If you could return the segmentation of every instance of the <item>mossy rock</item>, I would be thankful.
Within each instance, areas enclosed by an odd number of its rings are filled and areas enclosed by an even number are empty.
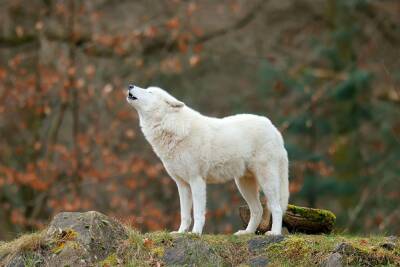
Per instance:
[[[331,233],[335,225],[336,217],[333,213],[327,210],[310,208],[297,206],[293,205],[288,205],[287,211],[284,215],[283,220],[283,224],[288,230],[291,233],[295,232],[311,234]],[[261,222],[256,232],[262,234],[271,229],[271,216],[269,211],[267,207],[263,206],[263,217]],[[246,206],[240,206],[239,209],[240,216],[243,222],[243,226],[247,226],[249,220],[250,214],[249,208]]]
[[[50,266],[63,266],[67,265],[74,266],[86,266],[107,259],[111,253],[115,253],[121,241],[126,240],[128,237],[125,227],[115,220],[99,212],[93,211],[87,212],[64,212],[57,214],[51,222],[45,233],[44,239],[49,248],[48,255],[48,261]]]
[[[336,216],[330,211],[322,209],[318,209],[303,207],[293,205],[289,205],[283,219],[284,225],[288,228],[289,232],[300,232],[310,234],[331,233],[334,227],[336,219]]]

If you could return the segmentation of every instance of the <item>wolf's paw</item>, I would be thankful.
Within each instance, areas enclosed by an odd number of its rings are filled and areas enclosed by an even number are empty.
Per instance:
[[[264,234],[266,235],[273,236],[278,236],[282,234],[278,232],[268,231]]]
[[[240,230],[235,233],[233,234],[236,235],[242,235],[249,234],[253,234],[254,232],[246,230]]]
[[[171,231],[170,234],[174,235],[179,234],[183,234],[186,232],[184,231]]]

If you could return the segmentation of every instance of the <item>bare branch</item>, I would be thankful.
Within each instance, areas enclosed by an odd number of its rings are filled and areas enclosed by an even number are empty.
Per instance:
[[[35,35],[24,35],[22,36],[0,36],[0,48],[16,48],[14,47],[22,46],[28,44],[34,44],[38,42],[38,37]]]

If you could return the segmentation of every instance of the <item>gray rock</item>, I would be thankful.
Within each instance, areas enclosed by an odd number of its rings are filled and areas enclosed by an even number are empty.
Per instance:
[[[397,245],[393,242],[386,241],[386,242],[381,243],[379,246],[387,250],[394,250],[396,246]]]
[[[342,261],[343,257],[340,253],[336,252],[331,254],[328,257],[322,264],[323,267],[341,267],[343,266]]]
[[[386,238],[388,242],[396,243],[398,239],[398,237],[393,235],[391,236],[389,236]]]
[[[67,242],[62,249],[58,252],[48,255],[46,262],[49,266],[88,266],[92,263],[96,262],[96,257],[90,254],[87,249],[78,243],[72,242]]]
[[[335,247],[335,248],[333,252],[337,252],[343,255],[348,255],[354,253],[355,249],[351,244],[344,242],[340,243]]]
[[[204,242],[200,239],[191,239],[187,237],[182,237],[174,240],[173,245],[171,248],[166,249],[163,259],[167,266],[175,265],[194,266],[223,266],[224,262],[222,258],[213,251],[208,244]]]
[[[284,240],[284,236],[282,235],[270,235],[272,236],[265,235],[267,236],[259,237],[255,238],[248,241],[248,247],[251,253],[252,252],[256,252],[261,249],[269,245],[274,243],[278,243]]]
[[[266,257],[260,256],[253,258],[249,261],[249,265],[252,267],[264,267],[268,265],[269,261]]]
[[[24,259],[23,255],[19,254],[15,256],[7,262],[5,266],[8,267],[23,267],[25,266]]]
[[[120,241],[128,237],[125,229],[121,224],[99,212],[93,211],[83,213],[77,212],[64,212],[55,216],[46,232],[45,237],[49,246],[49,251],[47,257],[47,261],[50,266],[63,266],[67,265],[74,266],[87,266],[104,259],[111,253],[115,252]]]
[[[282,227],[282,235],[286,236],[289,235],[289,231],[287,227]]]

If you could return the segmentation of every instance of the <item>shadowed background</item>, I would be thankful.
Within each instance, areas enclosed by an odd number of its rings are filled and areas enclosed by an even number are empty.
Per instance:
[[[59,211],[97,210],[115,217],[144,231],[178,228],[179,222],[179,204],[176,186],[166,173],[140,131],[136,112],[125,101],[125,89],[130,82],[142,87],[153,85],[160,86],[203,114],[220,117],[238,113],[253,113],[268,116],[283,133],[290,158],[291,204],[330,209],[338,215],[338,231],[400,234],[400,15],[400,2],[396,0],[375,1],[371,0],[227,0],[219,1],[93,0],[54,0],[12,1],[0,0],[0,239],[9,239],[21,232],[41,228]],[[222,185],[210,185],[208,192],[208,210],[205,233],[230,233],[241,227],[237,207],[244,203],[233,182]]]

